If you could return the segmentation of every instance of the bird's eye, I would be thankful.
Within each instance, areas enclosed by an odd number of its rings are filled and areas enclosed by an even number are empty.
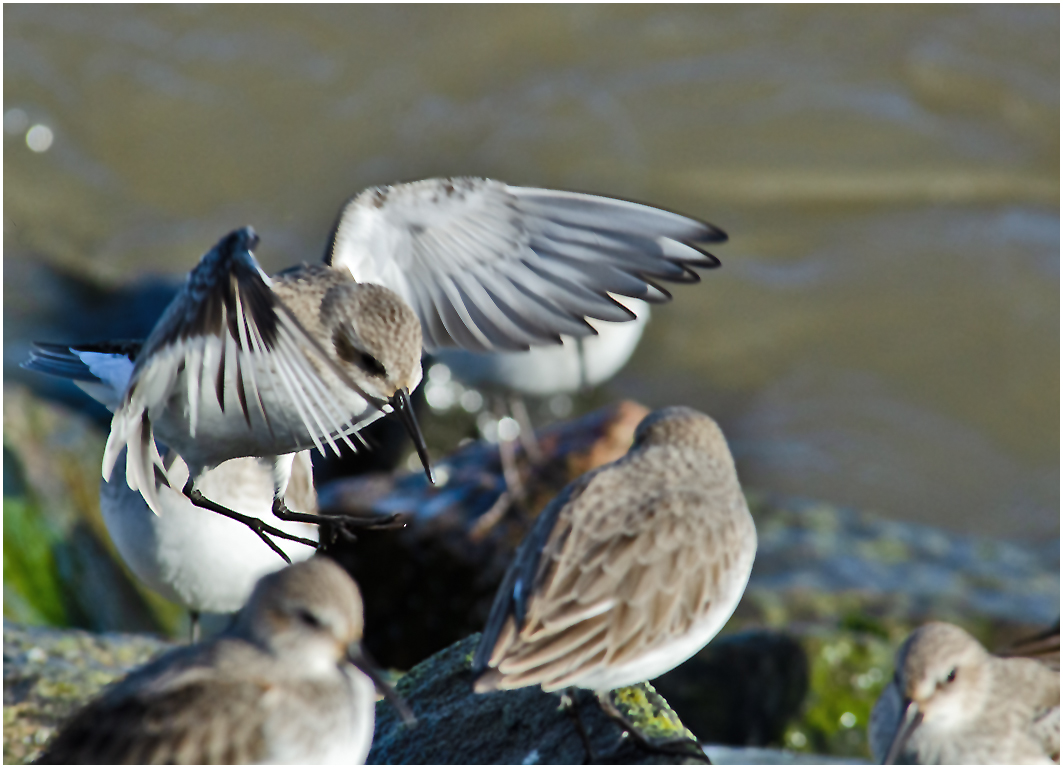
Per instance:
[[[956,678],[957,671],[954,667],[948,674],[945,681],[947,683],[953,683]]]
[[[362,366],[370,373],[381,376],[386,376],[386,369],[380,361],[367,353],[361,353],[361,358]]]
[[[380,361],[372,355],[355,347],[341,329],[337,329],[333,336],[333,342],[336,353],[340,359],[361,367],[371,374],[382,376],[386,376],[386,369]]]
[[[299,609],[296,614],[300,621],[301,621],[308,626],[316,629],[321,627],[322,623],[312,611],[305,609]]]

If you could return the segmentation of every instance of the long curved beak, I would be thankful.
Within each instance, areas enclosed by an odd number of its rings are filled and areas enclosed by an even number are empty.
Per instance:
[[[923,716],[915,701],[904,700],[905,709],[901,721],[895,733],[883,763],[885,765],[894,765],[896,761],[915,728],[921,723]]]
[[[415,446],[418,455],[424,468],[426,476],[429,482],[434,484],[435,480],[426,445],[409,398],[409,393],[407,389],[403,388],[398,390],[389,402],[402,421]]]
[[[348,645],[347,660],[364,674],[371,679],[377,689],[396,709],[406,725],[411,726],[416,723],[416,719],[408,705],[381,675],[375,664],[369,658],[359,642]]]

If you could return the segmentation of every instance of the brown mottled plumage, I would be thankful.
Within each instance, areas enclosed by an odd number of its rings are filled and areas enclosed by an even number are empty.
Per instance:
[[[898,650],[895,675],[874,706],[869,725],[869,737],[874,758],[887,763],[946,764],[1050,763],[1059,761],[1060,705],[1059,670],[1029,658],[1001,658],[988,653],[974,638],[957,626],[935,621],[918,628]]]
[[[756,533],[724,437],[712,419],[690,408],[676,407],[657,410],[641,422],[628,455],[576,480],[544,510],[521,546],[499,590],[474,661],[477,692],[537,685],[548,691],[574,686],[603,691],[651,679],[685,661],[709,641],[729,618],[745,589],[756,550]]]
[[[373,731],[375,697],[374,682],[348,660],[362,661],[358,649],[363,630],[362,601],[356,585],[340,567],[326,558],[315,558],[262,578],[232,630],[204,643],[171,651],[115,685],[74,715],[47,747],[40,763],[362,763],[368,753]]]
[[[272,278],[275,293],[299,318],[304,328],[315,337],[322,340],[322,346],[337,366],[343,366],[361,386],[385,399],[400,389],[413,390],[420,381],[421,333],[416,316],[397,294],[383,286],[356,283],[347,270],[339,270],[323,265],[304,265],[281,273]],[[319,372],[325,376],[325,366],[318,365]]]

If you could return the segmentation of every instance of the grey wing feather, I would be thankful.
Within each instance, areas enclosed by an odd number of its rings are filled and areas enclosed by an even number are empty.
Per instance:
[[[153,446],[151,420],[170,403],[172,396],[182,385],[186,393],[189,437],[195,437],[201,398],[215,398],[224,413],[226,385],[231,384],[249,428],[252,410],[256,409],[271,432],[276,426],[262,397],[258,378],[268,377],[273,390],[286,393],[317,448],[323,452],[322,439],[338,452],[334,436],[344,439],[353,426],[346,411],[309,361],[311,356],[369,402],[373,402],[330,358],[273,291],[271,281],[262,271],[250,251],[259,242],[252,229],[246,228],[230,233],[199,261],[181,292],[173,300],[140,351],[121,407],[116,411],[104,455],[103,475],[107,480],[122,448],[129,447],[126,465],[128,486],[141,492],[151,508],[158,508],[151,464],[162,464]]]
[[[326,259],[333,266],[349,268],[357,281],[383,284],[400,294],[418,312],[427,349],[454,345],[474,351],[523,350],[532,345],[559,343],[560,334],[583,336],[595,333],[585,318],[620,322],[634,318],[610,293],[659,303],[672,298],[657,282],[697,282],[695,268],[715,268],[720,262],[695,244],[726,241],[726,234],[709,224],[646,205],[587,194],[511,186],[483,178],[434,179],[366,190],[345,206],[334,229]]]

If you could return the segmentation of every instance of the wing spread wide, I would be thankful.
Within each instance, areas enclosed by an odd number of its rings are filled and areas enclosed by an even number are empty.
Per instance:
[[[421,322],[426,349],[455,346],[475,351],[525,350],[534,345],[560,343],[560,334],[583,336],[595,333],[585,318],[627,322],[635,316],[609,294],[615,294],[660,303],[672,298],[657,282],[696,282],[699,278],[692,268],[718,267],[719,262],[694,244],[725,241],[727,235],[710,225],[647,205],[579,193],[517,187],[484,178],[434,179],[366,190],[346,205],[335,227],[326,260],[334,266],[348,266],[357,281],[383,284],[400,294],[415,310]]]

